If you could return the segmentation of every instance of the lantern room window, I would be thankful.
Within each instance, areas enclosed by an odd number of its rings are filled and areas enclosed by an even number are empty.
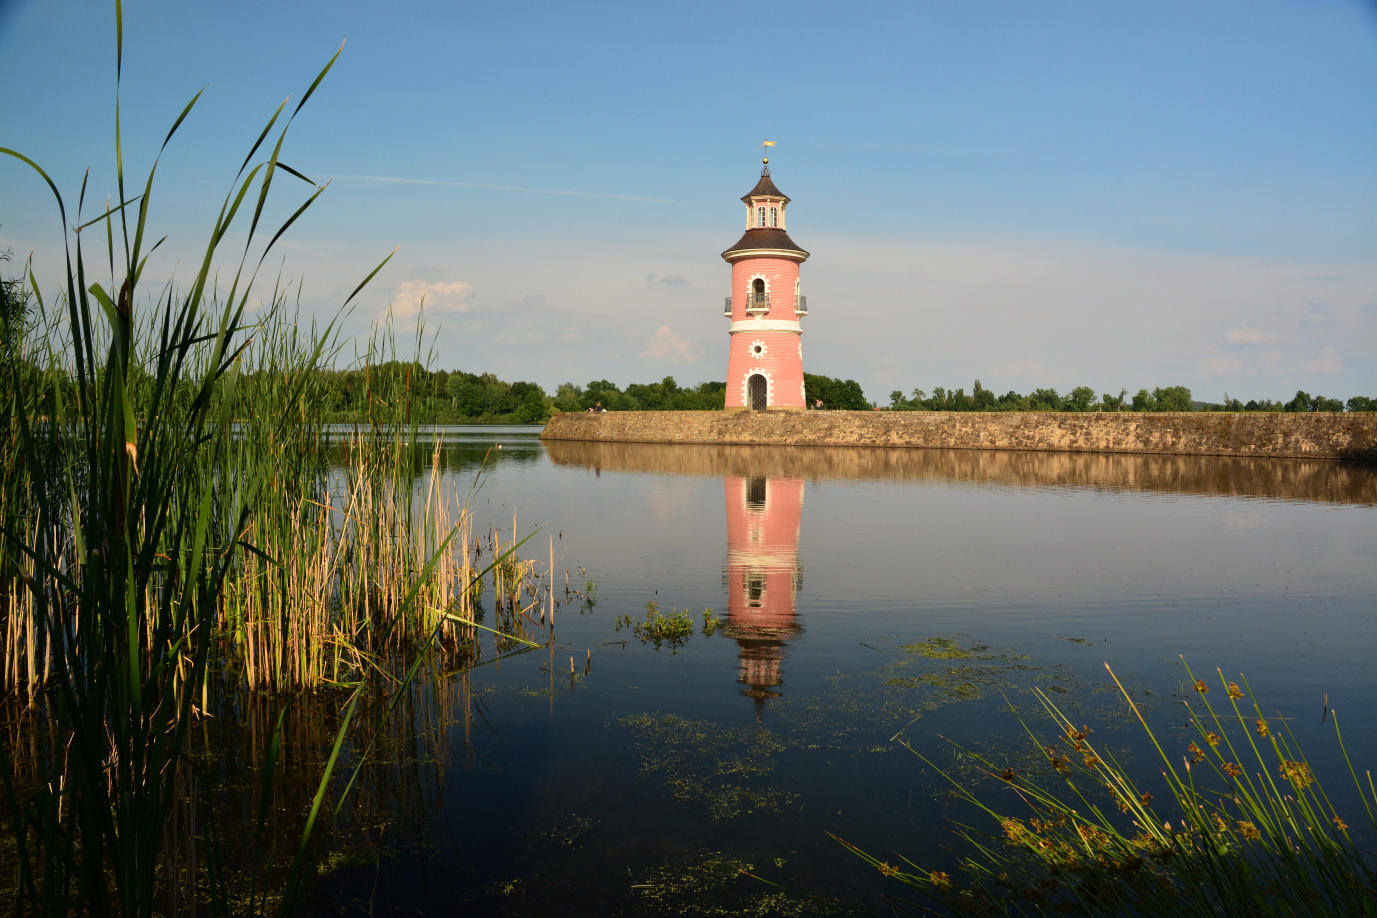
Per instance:
[[[778,210],[774,207],[770,207],[770,227],[778,227]]]
[[[758,227],[765,227],[766,211],[763,206],[758,208],[757,223]]]

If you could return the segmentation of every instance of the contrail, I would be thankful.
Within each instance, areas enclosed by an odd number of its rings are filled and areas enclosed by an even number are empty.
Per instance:
[[[679,202],[667,199],[623,195],[575,190],[562,190],[463,182],[432,180],[421,180],[392,177],[361,175],[327,177],[333,180],[355,180],[487,190],[598,198],[648,203],[679,204]]]

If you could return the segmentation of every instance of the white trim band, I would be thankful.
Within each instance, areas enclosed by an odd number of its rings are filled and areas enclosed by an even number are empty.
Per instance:
[[[797,320],[793,321],[757,319],[742,321],[733,321],[729,329],[729,334],[733,335],[744,332],[777,331],[790,332],[801,335],[801,325]]]

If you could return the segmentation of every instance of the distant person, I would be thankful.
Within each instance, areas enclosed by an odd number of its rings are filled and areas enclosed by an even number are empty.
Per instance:
[[[824,406],[823,400],[819,399],[815,399],[813,404],[814,410],[822,410]]]
[[[602,413],[606,410],[602,407],[599,401],[592,410],[595,413]]]

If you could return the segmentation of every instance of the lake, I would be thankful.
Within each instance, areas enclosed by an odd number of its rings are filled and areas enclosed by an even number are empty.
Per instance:
[[[1246,677],[1264,711],[1280,711],[1341,808],[1355,801],[1323,705],[1342,715],[1349,753],[1360,770],[1377,763],[1377,475],[1371,467],[1321,461],[959,451],[539,443],[537,428],[447,428],[444,472],[462,486],[483,478],[471,501],[480,528],[535,535],[520,552],[544,565],[553,546],[559,591],[553,646],[490,660],[432,690],[430,742],[401,753],[395,815],[334,850],[307,907],[318,914],[809,914],[811,907],[778,887],[875,908],[900,888],[844,849],[833,835],[888,860],[948,869],[955,860],[951,819],[979,819],[953,802],[934,766],[981,781],[965,748],[1003,766],[1031,767],[1033,748],[1023,729],[1052,730],[1032,690],[1039,687],[1149,785],[1160,764],[1104,667],[1110,665],[1173,755],[1185,753],[1183,699],[1196,699],[1180,657],[1203,679]],[[680,643],[639,640],[648,605],[692,613],[694,633]],[[1010,811],[1018,804],[996,780],[985,791]]]

